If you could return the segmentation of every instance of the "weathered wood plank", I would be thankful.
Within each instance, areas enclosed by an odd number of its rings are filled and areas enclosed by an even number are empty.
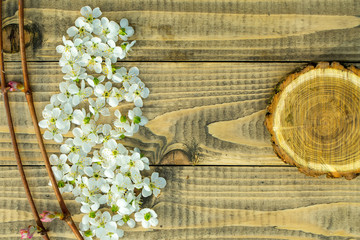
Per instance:
[[[135,137],[126,141],[126,145],[140,147],[151,160],[152,164],[176,164],[255,165],[278,165],[283,163],[274,155],[270,142],[270,136],[263,123],[268,99],[271,95],[274,87],[278,81],[296,68],[304,65],[299,63],[162,63],[125,63],[125,67],[138,66],[141,70],[141,77],[150,89],[151,93],[149,98],[145,102],[144,113],[151,121]],[[22,93],[10,93],[11,106],[14,116],[14,121],[21,152],[25,164],[43,164],[24,97]],[[58,84],[63,78],[57,63],[32,63],[28,65],[34,93],[35,105],[41,120],[41,111],[49,101],[51,95],[58,92]],[[6,118],[0,117],[0,164],[5,165],[14,165],[14,160],[7,125]],[[22,77],[18,69],[20,63],[7,63],[6,68],[8,80],[18,80]],[[59,145],[52,141],[46,141],[48,153],[58,153]],[[180,158],[171,150],[181,150],[185,153]],[[0,116],[5,115],[3,104],[0,102]]]
[[[275,165],[283,163],[274,155],[270,142],[270,136],[263,123],[268,99],[271,95],[277,82],[296,68],[304,65],[299,63],[161,63],[125,63],[125,67],[138,66],[141,72],[140,76],[149,88],[151,93],[145,104],[143,111],[150,121],[134,138],[125,143],[130,146],[137,146],[144,150],[154,164],[185,164],[266,165]],[[42,163],[31,121],[23,93],[10,93],[11,106],[14,116],[14,122],[22,155],[25,164],[38,164]],[[34,94],[35,104],[40,120],[42,110],[49,101],[51,95],[59,92],[58,85],[62,80],[62,73],[56,63],[29,63],[29,69],[30,77]],[[0,117],[0,164],[14,164],[12,149],[8,132],[6,119]],[[21,72],[18,71],[19,63],[6,63],[6,71],[8,80],[21,80]],[[181,150],[189,155],[190,161],[178,161],[169,155],[162,161],[163,157],[173,150]],[[47,141],[47,150],[51,153],[58,152],[59,145],[52,141]],[[4,116],[5,112],[2,103],[0,103],[0,116]]]
[[[159,226],[148,231],[138,227],[132,230],[126,229],[125,239],[298,239],[360,239],[360,191],[359,178],[351,181],[340,179],[312,178],[298,173],[295,167],[155,167],[158,172],[167,179],[167,186],[161,195],[156,199],[149,199],[144,202],[144,206],[154,208],[159,216]],[[33,223],[32,217],[15,167],[0,167],[0,239],[19,239],[18,230],[26,225]],[[38,210],[58,210],[55,197],[48,185],[48,181],[45,170],[41,167],[27,167],[26,171]],[[54,222],[48,225],[51,230],[51,239],[73,239],[72,234],[65,224]],[[72,196],[68,194],[65,198],[71,211],[74,215],[77,222],[81,219],[79,204],[72,200]]]
[[[118,21],[125,16],[135,28],[137,44],[128,60],[137,61],[268,61],[278,60],[313,61],[325,60],[330,61],[359,61],[360,43],[358,39],[360,32],[360,3],[356,0],[301,0],[287,1],[279,0],[271,1],[263,0],[249,1],[241,0],[219,1],[206,0],[202,1],[174,0],[168,1],[146,0],[137,1],[127,0],[107,0],[103,1],[86,1],[91,7],[99,6],[104,11],[104,16]],[[71,26],[79,15],[79,10],[85,4],[80,1],[64,1],[26,0],[25,5],[25,13],[28,44],[28,59],[35,61],[53,61],[59,59],[54,49],[61,41],[61,36],[66,34],[66,29]],[[17,0],[5,0],[4,5],[4,14],[5,48],[5,59],[9,61],[19,60],[19,53],[8,53],[18,51],[17,30]]]

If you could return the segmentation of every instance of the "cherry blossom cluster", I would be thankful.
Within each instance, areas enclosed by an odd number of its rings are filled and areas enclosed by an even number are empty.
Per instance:
[[[80,224],[80,229],[86,240],[96,238],[113,240],[122,237],[124,233],[121,226],[135,227],[137,221],[145,228],[158,225],[157,214],[151,209],[141,207],[142,197],[159,196],[161,188],[165,188],[166,182],[157,172],[152,173],[151,178],[141,176],[141,170],[149,170],[149,159],[142,154],[138,148],[128,149],[119,142],[126,137],[130,137],[139,130],[139,126],[143,126],[149,121],[142,113],[143,100],[149,96],[149,90],[139,78],[139,69],[135,67],[128,69],[121,67],[116,67],[115,63],[126,56],[136,41],[127,41],[134,33],[134,29],[129,25],[127,19],[121,19],[119,23],[109,20],[105,17],[100,18],[102,13],[99,8],[92,9],[87,6],[82,8],[80,12],[82,16],[76,19],[75,26],[70,27],[67,31],[69,38],[63,37],[63,45],[59,45],[56,49],[62,56],[59,63],[62,68],[64,82],[59,83],[60,93],[52,96],[48,105],[44,109],[42,113],[44,119],[39,122],[39,126],[46,129],[43,136],[46,139],[61,143],[60,155],[50,155],[50,161],[61,192],[72,192],[78,202],[82,204],[81,211],[84,215]],[[99,120],[100,116],[109,117],[111,112],[109,108],[114,108],[114,119],[113,124],[101,124]],[[116,107],[122,102],[133,103],[135,107],[126,112],[122,112]],[[72,132],[72,137],[64,139],[64,135]],[[103,210],[106,205],[109,210]]]

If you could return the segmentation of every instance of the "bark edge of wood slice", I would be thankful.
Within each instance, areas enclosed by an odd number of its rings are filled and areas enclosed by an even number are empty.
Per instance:
[[[271,135],[271,139],[274,151],[284,162],[298,167],[299,171],[311,176],[317,176],[325,174],[329,177],[344,177],[348,179],[354,179],[360,172],[360,70],[352,66],[346,68],[338,63],[320,62],[316,66],[310,65],[298,72],[291,74],[277,85],[266,115],[265,124]]]

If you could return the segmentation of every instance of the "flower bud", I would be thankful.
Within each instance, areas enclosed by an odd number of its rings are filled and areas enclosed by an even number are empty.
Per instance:
[[[36,231],[37,230],[36,227],[35,227],[31,225],[30,224],[27,228],[23,229],[20,230],[21,238],[22,239],[31,239]]]
[[[23,84],[13,81],[11,81],[8,83],[9,89],[9,91],[24,91],[24,87]]]
[[[62,219],[63,219],[63,214],[56,212],[43,211],[43,213],[39,214],[41,218],[40,220],[43,222],[51,222],[57,218]]]

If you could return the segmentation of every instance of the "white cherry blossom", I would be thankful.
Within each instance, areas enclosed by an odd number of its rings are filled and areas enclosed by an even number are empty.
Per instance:
[[[154,210],[147,208],[141,210],[140,211],[135,213],[135,218],[136,222],[141,222],[141,223],[144,228],[148,228],[151,226],[156,226],[158,223],[157,215]]]
[[[112,87],[112,83],[109,81],[104,84],[106,85],[100,84],[99,84],[94,88],[94,92],[95,96],[97,96],[99,98],[103,98],[101,97],[108,98],[110,96],[110,92]]]
[[[111,63],[116,63],[118,58],[121,59],[122,54],[123,56],[123,51],[121,47],[117,46],[114,40],[111,39],[107,41],[108,47],[104,53],[104,57],[109,58],[111,61]]]
[[[71,40],[67,40],[64,35],[63,38],[63,44],[65,45],[58,45],[56,48],[57,52],[69,57],[71,56],[76,57],[78,54],[78,52],[74,44]]]
[[[84,55],[83,53],[81,60],[78,61],[78,63],[80,66],[87,67],[87,69],[91,71],[95,71],[97,73],[101,73],[102,69],[102,58],[99,56],[91,56],[90,54],[86,53]]]
[[[90,37],[84,37],[86,38],[81,39],[83,38],[76,38],[74,41],[74,45],[76,48],[78,52],[78,55],[82,55],[86,52],[86,48],[85,44],[88,40],[89,42]]]
[[[142,190],[142,194],[144,197],[148,197],[149,196],[153,193],[156,198],[160,193],[160,188],[164,188],[166,186],[166,182],[164,178],[158,176],[160,175],[156,172],[153,172],[151,176],[151,182],[149,178],[145,178],[144,181],[144,187]]]
[[[68,81],[72,81],[79,82],[79,80],[82,80],[86,78],[87,76],[86,69],[81,67],[78,65],[74,65],[72,69],[64,75],[63,79],[67,80]]]
[[[44,109],[44,110],[42,113],[42,114],[45,119],[40,121],[38,125],[42,128],[51,128],[49,127],[60,125],[58,124],[60,117],[61,119],[61,109],[56,107],[51,109],[49,108]]]
[[[81,101],[90,96],[91,96],[93,91],[91,87],[85,87],[85,81],[83,80],[82,79],[80,88],[76,85],[78,84],[73,83],[68,86],[68,91],[71,95],[72,93],[72,104],[73,106],[77,106]]]
[[[129,37],[130,37],[134,34],[134,30],[130,25],[129,27],[128,20],[124,18],[120,20],[120,23],[119,36],[122,40],[127,41]]]
[[[66,74],[71,73],[72,70],[73,72],[73,69],[77,69],[80,65],[80,61],[78,57],[76,57],[69,55],[64,55],[60,58],[59,63],[59,64],[62,68],[62,72]]]
[[[56,154],[52,154],[49,158],[49,160],[52,165],[52,169],[55,176],[57,180],[61,180],[65,174],[69,172],[70,171],[70,167],[67,163],[67,157],[65,154],[61,154],[59,158]]]
[[[144,115],[143,117],[142,112],[140,108],[138,107],[133,108],[135,109],[129,110],[128,115],[130,120],[136,124],[140,125],[141,126],[145,126],[143,125],[147,124],[148,120]]]
[[[133,47],[136,42],[135,40],[130,43],[128,42],[124,42],[120,45],[123,51],[121,57],[120,55],[120,59],[121,59],[125,58],[128,53],[129,52],[133,49],[130,48]]]
[[[127,72],[126,68],[122,67],[118,69],[117,68],[116,72],[113,77],[113,81],[118,83],[123,82],[125,83],[124,87],[127,89],[129,88],[131,84],[138,83],[140,82],[140,79],[138,77],[139,73],[139,69],[137,67],[133,67],[129,69],[129,72]]]
[[[100,17],[102,13],[100,9],[98,7],[93,9],[93,10],[88,6],[86,6],[81,8],[80,12],[82,15],[86,20],[86,22],[91,23],[93,22],[94,18],[96,18]]]
[[[129,102],[134,102],[135,106],[138,107],[142,107],[143,105],[142,97],[143,98],[147,98],[149,94],[149,89],[145,87],[145,85],[141,82],[138,84],[132,84],[129,89],[129,91],[125,96],[125,100]]]
[[[88,23],[89,22],[84,21],[84,18],[80,17],[75,21],[75,26],[68,28],[67,33],[70,37],[73,37],[73,39],[79,38],[90,37],[93,30],[93,28],[92,24]]]
[[[117,226],[116,222],[112,222],[114,221],[106,223],[104,228],[101,228],[97,229],[96,234],[96,236],[102,240],[116,240],[124,236],[124,231],[120,229],[117,228]]]
[[[103,44],[101,39],[97,37],[93,37],[92,39],[84,43],[85,47],[86,45],[87,52],[88,54],[96,56],[100,56],[102,55],[102,51],[105,51],[108,47],[104,42]]]
[[[104,116],[110,116],[110,112],[108,108],[106,106],[105,102],[105,98],[97,98],[97,99],[95,102],[93,99],[89,99],[89,109],[90,111],[94,116],[95,121],[97,121],[99,117],[100,114]]]
[[[90,133],[89,131],[83,131],[83,129],[79,128],[74,128],[72,131],[72,132],[75,137],[73,141],[75,146],[79,146],[85,153],[87,153],[91,151],[92,147],[96,145],[97,137],[94,133]]]
[[[110,40],[117,41],[117,35],[120,27],[119,26],[116,22],[112,21],[109,21],[109,19],[105,17],[101,17],[101,22],[96,24],[94,27],[94,33],[100,36],[105,43],[108,39]]]
[[[121,167],[121,172],[125,173],[132,169],[132,168],[136,170],[136,171],[140,171],[144,170],[145,166],[142,157],[141,159],[141,154],[137,152],[133,152],[133,153],[130,157],[122,158]]]
[[[77,109],[73,112],[73,116],[72,123],[76,124],[77,125],[90,124],[91,122],[91,117],[90,113],[86,113],[85,109],[84,108],[81,110]]]
[[[114,114],[117,118],[116,119],[114,122],[114,126],[117,127],[112,131],[111,135],[112,134],[114,138],[123,138],[126,136],[131,137],[138,129],[138,125],[131,123],[125,115],[121,115],[120,111],[118,110],[117,109],[114,113]]]
[[[130,228],[134,228],[136,224],[135,220],[130,217],[129,215],[125,214],[118,214],[116,215],[112,218],[117,220],[117,224],[121,226],[122,226],[126,223]]]
[[[98,143],[104,143],[104,147],[107,147],[108,142],[111,138],[112,140],[111,133],[112,128],[110,124],[104,124],[102,125],[98,125],[97,130],[98,128],[97,132],[99,137],[99,139]]]
[[[66,133],[55,127],[51,127],[50,129],[45,131],[43,137],[47,140],[53,140],[58,143],[64,142],[63,141],[63,135],[61,135]],[[66,132],[67,134],[67,131]]]
[[[148,158],[142,155],[139,149],[128,150],[121,142],[123,138],[132,136],[143,126],[148,122],[141,109],[144,99],[148,97],[150,91],[139,78],[139,71],[138,67],[132,67],[128,70],[124,67],[118,66],[117,60],[125,58],[137,41],[128,41],[134,34],[134,30],[129,24],[127,19],[121,19],[120,24],[105,17],[99,18],[102,14],[99,8],[85,6],[80,11],[82,15],[75,20],[75,25],[67,29],[68,37],[64,36],[61,44],[56,47],[56,51],[61,55],[59,64],[64,75],[63,80],[59,85],[60,93],[51,96],[50,103],[46,105],[43,111],[43,120],[39,122],[39,126],[45,129],[43,137],[48,140],[53,140],[61,144],[65,136],[65,141],[60,147],[60,155],[54,154],[50,156],[50,162],[61,193],[70,192],[76,197],[75,201],[81,204],[80,210],[84,215],[79,226],[85,240],[90,240],[96,238],[106,240],[113,240],[121,238],[124,233],[118,226],[135,227],[136,221],[141,223],[143,227],[157,226],[157,214],[151,209],[141,209],[142,199],[151,195],[158,196],[161,188],[165,187],[166,181],[155,172],[148,178],[141,175],[143,170],[150,170]],[[135,107],[114,109],[115,120],[105,123],[101,118],[101,125],[98,118],[110,116],[110,111],[108,107],[116,107],[124,100]],[[102,210],[109,206],[112,213]],[[66,135],[70,131],[70,136]]]

